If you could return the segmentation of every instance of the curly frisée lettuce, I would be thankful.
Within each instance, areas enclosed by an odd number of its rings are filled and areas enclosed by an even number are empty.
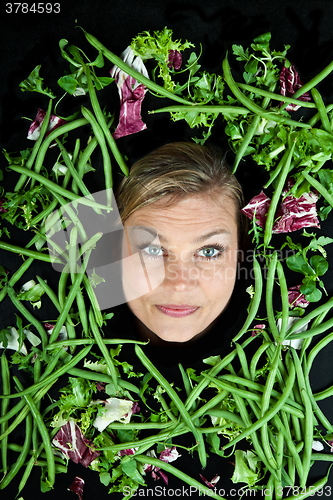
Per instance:
[[[235,469],[233,475],[231,479],[234,483],[247,483],[249,487],[253,487],[260,478],[260,460],[253,452],[249,450],[245,451],[241,450],[235,450]]]
[[[149,59],[154,59],[157,61],[159,70],[159,76],[163,79],[164,87],[168,90],[173,91],[175,87],[175,83],[172,81],[170,73],[174,72],[173,68],[178,69],[180,68],[181,60],[181,55],[180,53],[186,49],[195,46],[186,40],[183,44],[180,40],[172,40],[173,31],[165,27],[162,31],[154,31],[153,35],[148,31],[144,31],[132,40],[131,47],[135,55],[139,55],[144,62]]]

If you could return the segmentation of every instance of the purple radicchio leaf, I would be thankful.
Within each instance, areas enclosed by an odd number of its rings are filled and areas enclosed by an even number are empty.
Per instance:
[[[307,193],[303,193],[301,197],[297,198],[291,194],[285,196],[293,186],[293,182],[288,178],[285,189],[282,192],[283,201],[279,203],[276,213],[272,231],[274,233],[282,233],[293,232],[303,228],[312,227],[320,228],[319,221],[317,215],[316,203],[318,199],[318,194],[314,190]],[[262,192],[250,200],[249,204],[241,210],[249,219],[253,220],[254,215],[258,225],[264,229],[269,206],[271,200]]]
[[[281,71],[279,81],[280,79],[281,93],[282,96],[293,97],[296,91],[297,91],[303,87],[303,83],[299,77],[298,73],[293,64],[286,68],[286,60],[283,67]],[[285,107],[286,111],[294,111],[298,110],[301,106],[291,103],[290,103]],[[310,93],[306,92],[297,99],[306,102],[311,101]]]
[[[3,205],[5,202],[6,204],[6,200],[2,198],[0,200],[0,213],[4,213],[8,212],[8,209],[4,208]]]
[[[139,132],[147,128],[141,117],[141,106],[147,89],[144,85],[139,83],[136,79],[130,76],[115,66],[110,71],[111,76],[115,79],[117,86],[120,99],[120,113],[118,125],[113,135],[114,139],[116,139]],[[134,59],[134,53],[129,45],[120,56],[123,61],[149,79],[148,73],[139,55]]]
[[[288,288],[288,293],[289,307],[292,309],[296,307],[306,308],[309,304],[310,302],[306,300],[304,294],[302,294],[299,290],[301,285],[297,285]]]
[[[219,481],[220,477],[221,476],[215,475],[214,478],[210,481],[208,481],[203,475],[199,474],[201,478],[206,485],[211,488],[214,488],[218,481]]]
[[[167,463],[168,463],[172,462],[176,460],[181,456],[178,452],[175,446],[174,445],[171,449],[168,447],[166,447],[166,449],[160,453],[159,459]]]
[[[36,141],[39,137],[42,124],[47,112],[40,108],[39,108],[35,118],[31,124],[28,131],[27,139]],[[52,131],[64,124],[68,122],[54,115],[51,115],[45,137]],[[55,146],[54,142],[51,146]]]
[[[129,449],[120,450],[118,453],[119,456],[129,456],[134,455],[138,448],[127,448]]]
[[[168,68],[178,70],[181,68],[182,62],[182,56],[180,52],[176,50],[169,50],[168,57]]]
[[[264,324],[258,324],[254,326],[252,332],[252,337],[254,337],[256,336],[263,331],[266,327],[266,325]]]
[[[83,498],[83,493],[84,483],[85,485],[84,479],[79,476],[76,476],[72,484],[68,489],[68,490],[73,492],[77,494],[78,496],[78,500],[82,500]]]
[[[61,450],[66,457],[77,463],[81,463],[84,467],[88,467],[93,460],[100,455],[100,452],[93,449],[93,443],[84,436],[82,432],[73,419],[70,419],[67,423],[62,426],[52,441],[53,445]]]
[[[167,447],[167,448],[159,454],[159,459],[165,462],[165,463],[169,463],[174,461],[181,456],[174,445],[171,449]],[[157,473],[158,473],[165,483],[168,484],[168,477],[165,472],[158,467],[148,464],[144,464],[143,468],[144,472],[150,472],[153,479],[156,480],[160,479]],[[155,450],[151,450],[147,452],[147,456],[152,456],[150,457],[156,458]]]

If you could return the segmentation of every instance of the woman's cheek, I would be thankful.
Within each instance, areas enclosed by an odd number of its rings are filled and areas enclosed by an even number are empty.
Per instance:
[[[128,257],[123,260],[123,285],[125,296],[128,301],[133,300],[153,291],[156,288],[163,282],[165,275],[164,266],[154,264],[146,263],[139,253],[137,253],[129,257]]]

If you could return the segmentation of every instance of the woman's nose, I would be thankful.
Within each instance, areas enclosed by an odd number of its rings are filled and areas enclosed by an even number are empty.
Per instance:
[[[186,291],[190,290],[196,286],[199,275],[198,270],[193,261],[189,260],[181,259],[172,259],[166,261],[165,266],[165,274],[164,285],[173,290],[178,291]]]

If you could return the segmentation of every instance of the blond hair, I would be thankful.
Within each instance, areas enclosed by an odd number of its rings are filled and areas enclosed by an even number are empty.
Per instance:
[[[246,219],[240,211],[244,204],[242,189],[236,178],[232,173],[220,151],[216,148],[185,142],[176,142],[167,144],[153,151],[135,163],[131,169],[129,175],[122,180],[116,193],[117,206],[123,223],[135,211],[158,201],[165,202],[164,206],[169,206],[178,202],[187,196],[197,194],[222,195],[231,198],[235,203],[237,214],[239,246],[243,246],[247,234]]]

